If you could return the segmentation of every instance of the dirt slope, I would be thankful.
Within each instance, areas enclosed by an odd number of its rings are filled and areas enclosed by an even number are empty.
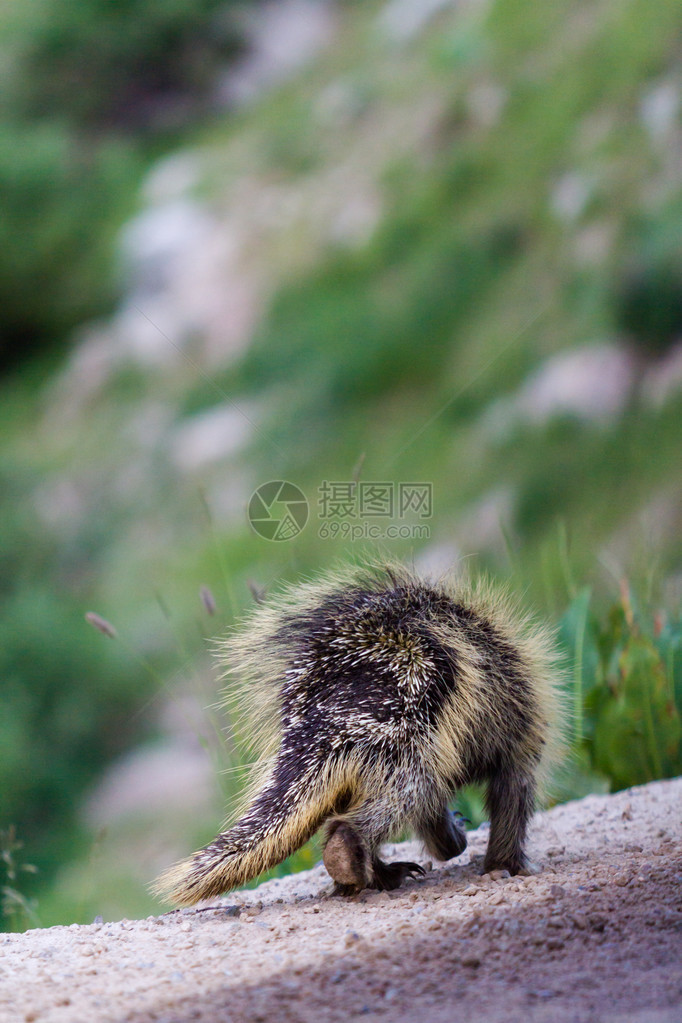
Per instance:
[[[331,885],[322,867],[226,898],[207,909],[187,910],[145,920],[53,928],[0,937],[0,1020],[4,1023],[109,1023],[183,1023],[187,1021],[339,1021],[358,1018],[402,1021],[575,1021],[579,1023],[680,1023],[682,1011],[682,779],[651,784],[611,796],[591,796],[536,816],[531,833],[531,854],[542,873],[528,878],[478,876],[487,829],[473,831],[468,852],[395,893],[367,893],[350,900],[327,897]],[[418,858],[419,848],[407,845],[401,857]]]

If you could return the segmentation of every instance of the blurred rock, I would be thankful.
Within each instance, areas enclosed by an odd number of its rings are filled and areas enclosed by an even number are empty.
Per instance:
[[[334,37],[336,21],[334,4],[326,0],[280,0],[244,12],[244,23],[249,43],[249,51],[244,59],[225,74],[216,92],[216,100],[220,105],[240,106],[253,102],[269,89],[286,81],[330,44]]]
[[[445,8],[458,5],[461,0],[389,0],[380,13],[378,20],[379,28],[392,43],[404,43],[415,37],[428,23],[435,15]]]
[[[556,183],[551,196],[550,205],[555,215],[561,220],[567,223],[577,220],[583,213],[593,193],[594,183],[588,176],[577,172],[568,172]]]
[[[79,338],[69,355],[62,371],[57,375],[52,387],[51,399],[48,404],[47,417],[47,428],[51,430],[68,421],[77,419],[83,409],[106,385],[112,374],[119,366],[121,353],[116,340],[107,323],[92,324],[80,332]]]
[[[476,553],[480,551],[504,552],[506,544],[503,529],[512,519],[515,496],[512,487],[505,486],[495,488],[482,496],[480,500],[467,507],[458,518],[454,529],[460,542],[461,549],[467,553]]]
[[[366,91],[361,85],[350,78],[346,79],[342,77],[332,81],[321,90],[314,104],[314,112],[321,126],[335,129],[344,128],[352,124],[365,108],[367,102]]]
[[[613,222],[605,221],[592,221],[576,231],[574,237],[573,250],[577,263],[590,267],[601,268],[604,264],[613,248],[614,244],[615,226]]]
[[[481,82],[471,87],[466,95],[466,105],[468,113],[474,122],[482,127],[489,128],[493,126],[499,121],[508,100],[508,90],[492,82]]]
[[[206,241],[212,228],[211,218],[201,204],[183,196],[161,204],[154,204],[145,209],[126,225],[120,239],[121,252],[136,295],[140,298],[166,290],[173,279],[179,263],[188,249],[193,250]]]
[[[126,816],[135,815],[146,816],[158,810],[172,810],[175,806],[183,810],[188,806],[210,806],[215,799],[215,772],[207,753],[196,739],[187,741],[168,741],[161,745],[141,748],[130,753],[111,766],[84,806],[84,815],[88,824],[97,828],[105,827]]]
[[[116,338],[120,354],[127,360],[137,363],[140,367],[150,369],[180,365],[183,346],[188,334],[190,326],[165,299],[148,300],[144,302],[144,309],[137,305],[134,299],[123,304],[110,325]]]
[[[349,195],[345,204],[339,209],[330,226],[329,236],[332,241],[350,246],[359,246],[369,241],[379,220],[381,212],[381,200],[377,193],[368,189],[364,191],[359,190]]]
[[[596,422],[608,422],[620,413],[631,392],[634,374],[634,359],[628,352],[614,345],[601,344],[562,351],[543,362],[514,396],[494,402],[484,414],[485,425],[491,433],[503,435],[511,423],[517,421],[544,424],[557,415],[572,415],[584,420]]]
[[[166,203],[149,207],[128,224],[122,237],[122,251],[129,281],[126,300],[113,324],[122,351],[142,365],[176,365],[182,358],[182,351],[189,342],[199,346],[199,360],[211,367],[222,365],[236,357],[248,343],[262,307],[262,275],[252,269],[248,253],[249,240],[253,232],[250,207],[242,208],[236,201],[230,216],[220,219],[199,202],[186,198],[175,198]],[[191,365],[196,358],[185,358]]]
[[[421,575],[435,583],[440,579],[456,565],[461,553],[452,542],[434,542],[423,548],[415,554],[414,561],[415,570]]]
[[[675,78],[670,78],[658,82],[646,90],[640,102],[639,110],[641,121],[654,141],[663,142],[669,134],[678,124],[679,113],[682,108],[682,86],[679,80]]]
[[[162,204],[187,197],[200,182],[204,168],[204,160],[200,153],[189,150],[181,150],[159,160],[148,175],[142,189],[142,199],[150,205]]]
[[[544,422],[557,414],[568,413],[589,421],[610,420],[620,413],[629,395],[633,380],[634,364],[630,354],[614,345],[600,344],[560,352],[543,363],[522,388],[517,398],[518,410],[523,417],[533,422]]]
[[[254,420],[256,413],[255,409],[249,405],[248,411],[234,404],[225,403],[194,416],[182,422],[175,430],[171,440],[172,456],[178,468],[185,472],[190,472],[200,467],[229,457],[245,446],[252,436],[255,427]]]

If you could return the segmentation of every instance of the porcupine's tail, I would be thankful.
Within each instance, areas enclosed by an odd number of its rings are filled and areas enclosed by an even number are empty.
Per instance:
[[[166,871],[151,887],[154,894],[180,905],[191,905],[201,900],[212,898],[246,883],[292,854],[309,839],[329,815],[348,805],[351,783],[347,764],[342,770],[301,750],[281,750],[273,771],[242,817],[226,831],[221,833],[208,845]]]

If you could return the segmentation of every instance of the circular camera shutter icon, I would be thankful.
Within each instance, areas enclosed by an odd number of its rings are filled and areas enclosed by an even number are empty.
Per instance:
[[[302,531],[308,521],[309,509],[307,500],[300,488],[289,482],[279,480],[266,483],[257,488],[251,496],[248,507],[248,517],[251,525],[256,533],[267,540],[280,541],[292,539]]]

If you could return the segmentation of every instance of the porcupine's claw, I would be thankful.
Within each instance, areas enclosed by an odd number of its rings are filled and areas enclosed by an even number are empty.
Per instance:
[[[373,887],[380,891],[397,889],[407,877],[412,878],[425,875],[426,871],[422,866],[416,863],[407,861],[402,861],[387,863],[376,859],[373,863],[374,879]]]

